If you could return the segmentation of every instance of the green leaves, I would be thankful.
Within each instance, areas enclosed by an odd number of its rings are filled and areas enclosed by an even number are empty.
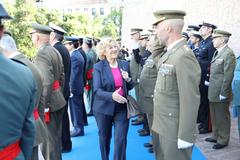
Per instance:
[[[50,10],[46,8],[37,8],[35,1],[31,0],[14,0],[16,1],[3,0],[3,4],[7,11],[15,19],[11,20],[5,21],[5,25],[7,30],[11,32],[13,37],[15,40],[19,50],[30,58],[34,57],[37,49],[33,45],[29,33],[31,29],[30,24],[33,22],[37,22],[41,24],[48,25],[50,21],[64,28],[68,33],[68,35],[75,35],[85,37],[83,36],[88,36],[100,38],[101,37],[110,36],[115,38],[120,36],[120,34],[122,23],[122,9],[117,10],[113,10],[109,16],[103,17],[98,15],[92,16],[88,15],[84,13],[64,13],[60,11],[54,10]]]

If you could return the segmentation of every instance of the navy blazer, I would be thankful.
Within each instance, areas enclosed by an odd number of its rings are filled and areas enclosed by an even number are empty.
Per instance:
[[[80,52],[77,49],[73,51],[71,55],[71,68],[70,83],[70,87],[71,93],[73,93],[75,95],[79,95],[83,94],[84,90],[84,78],[83,80],[84,74],[84,59]]]
[[[61,55],[62,57],[64,68],[65,80],[64,87],[64,91],[63,93],[66,100],[70,95],[69,82],[70,77],[71,65],[71,61],[69,52],[65,46],[60,42],[56,42],[58,43],[55,43],[53,47],[57,49]]]
[[[86,53],[84,52],[82,48],[78,48],[79,52],[80,52],[84,59],[84,75],[83,73],[84,77],[84,87],[86,84],[86,72],[87,58]]]
[[[104,60],[100,61],[94,65],[93,82],[93,112],[96,112],[108,115],[114,115],[115,106],[116,102],[112,99],[112,95],[115,90],[115,86],[114,79],[112,73],[111,68],[107,60]],[[129,64],[127,61],[123,60],[118,60],[118,67],[123,70],[128,72],[129,76],[130,77],[131,77]],[[128,95],[128,91],[132,89],[133,88],[135,84],[132,80],[130,82],[126,82],[123,78],[123,84],[124,96]]]

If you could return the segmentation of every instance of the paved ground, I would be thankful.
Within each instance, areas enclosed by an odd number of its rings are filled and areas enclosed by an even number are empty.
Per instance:
[[[208,160],[240,160],[240,145],[239,136],[237,128],[237,120],[235,117],[233,120],[232,118],[231,129],[231,136],[229,146],[225,147],[224,149],[216,150],[212,149],[213,143],[206,142],[203,140],[207,137],[211,136],[211,134],[207,134],[199,135],[196,142],[197,142],[196,144]]]

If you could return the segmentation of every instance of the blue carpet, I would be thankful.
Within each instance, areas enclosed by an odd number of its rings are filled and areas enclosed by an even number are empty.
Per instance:
[[[98,141],[98,133],[96,124],[95,119],[94,117],[89,117],[88,120],[89,124],[85,129],[85,136],[81,137],[72,138],[73,147],[72,152],[63,154],[63,160],[99,160],[101,159],[100,155],[100,151]],[[137,130],[143,127],[141,126],[134,126],[130,125],[129,131],[128,134],[127,155],[127,159],[130,160],[154,160],[154,155],[147,152],[147,149],[143,147],[144,142],[149,142],[150,138],[149,136],[145,137],[141,137],[137,135]],[[193,160],[206,160],[206,159],[202,154],[198,148],[194,147],[193,154]],[[114,159],[113,158],[113,139],[112,139],[110,155],[110,160]]]

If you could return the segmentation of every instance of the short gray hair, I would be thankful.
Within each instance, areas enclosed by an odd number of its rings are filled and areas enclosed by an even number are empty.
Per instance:
[[[2,38],[0,40],[0,45],[2,49],[3,47],[3,49],[8,51],[11,52],[16,52],[17,50],[16,44],[14,39],[10,36],[6,34],[4,34]]]

